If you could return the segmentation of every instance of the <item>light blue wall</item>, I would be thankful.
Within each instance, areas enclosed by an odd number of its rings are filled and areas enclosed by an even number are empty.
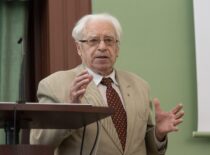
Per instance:
[[[169,135],[169,142],[167,155],[200,155],[210,155],[210,139],[206,138],[192,138],[192,132],[197,130],[197,109],[196,86],[195,53],[193,17],[193,5],[192,0],[109,0],[92,0],[93,12],[107,12],[112,14],[120,20],[123,28],[123,39],[121,43],[121,52],[118,60],[117,67],[135,72],[148,81],[151,87],[151,97],[157,96],[160,100],[163,109],[170,110],[178,102],[182,102],[184,106],[185,115],[183,124],[179,127],[180,131]]]

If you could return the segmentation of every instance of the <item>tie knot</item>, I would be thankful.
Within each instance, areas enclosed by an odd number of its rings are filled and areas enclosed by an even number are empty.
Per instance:
[[[101,80],[101,84],[106,86],[108,86],[106,87],[111,86],[112,82],[113,82],[111,78],[104,78]]]

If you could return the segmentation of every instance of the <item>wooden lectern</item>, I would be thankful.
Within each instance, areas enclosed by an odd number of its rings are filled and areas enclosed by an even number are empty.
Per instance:
[[[113,113],[112,109],[108,107],[96,107],[89,104],[78,104],[60,103],[56,104],[56,103],[51,104],[45,103],[46,104],[30,103],[23,104],[9,103],[0,103],[0,128],[5,128],[6,140],[6,145],[0,145],[0,154],[5,155],[53,155],[55,149],[51,146],[37,145],[23,145],[19,144],[19,130],[22,129],[76,129],[97,121],[109,116]]]

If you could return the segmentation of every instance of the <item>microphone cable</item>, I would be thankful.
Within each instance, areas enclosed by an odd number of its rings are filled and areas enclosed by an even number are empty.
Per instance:
[[[80,155],[82,155],[83,151],[84,142],[86,129],[86,125],[84,125],[83,133],[82,136],[82,140],[80,150]]]
[[[13,125],[13,144],[17,144],[18,139],[16,139],[17,137],[16,138],[17,134],[17,114],[16,105],[15,103],[14,107],[13,120],[14,118],[13,122],[14,120]]]
[[[92,155],[97,143],[98,138],[99,134],[99,122],[98,121],[96,122],[97,126],[97,130],[96,135],[93,146],[89,154],[90,155]],[[80,155],[84,154],[83,153],[83,149],[85,137],[86,130],[86,126],[85,124],[83,131],[82,137],[82,141],[80,149]]]
[[[96,125],[97,123],[97,129],[96,136],[94,142],[93,147],[92,147],[90,152],[89,155],[92,155],[97,143],[98,138],[99,134],[99,123],[97,120]],[[82,155],[83,146],[84,144],[83,145],[84,141],[84,137],[85,135],[86,125],[83,130],[82,144],[81,145],[80,155]],[[85,94],[84,97],[84,98],[87,103],[91,105],[88,100]]]
[[[93,146],[91,150],[90,155],[92,155],[93,152],[96,146],[96,144],[98,139],[99,133],[99,124],[97,120],[96,124],[97,122],[97,131],[95,140]]]

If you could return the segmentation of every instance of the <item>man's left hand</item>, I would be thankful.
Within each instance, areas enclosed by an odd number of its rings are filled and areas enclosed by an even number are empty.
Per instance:
[[[184,111],[183,110],[183,105],[181,104],[177,104],[171,111],[167,112],[163,111],[160,106],[160,101],[156,98],[154,98],[153,101],[153,103],[155,107],[155,119],[156,123],[155,132],[157,139],[160,141],[164,140],[164,139],[169,132],[178,131],[178,125],[183,122]]]

